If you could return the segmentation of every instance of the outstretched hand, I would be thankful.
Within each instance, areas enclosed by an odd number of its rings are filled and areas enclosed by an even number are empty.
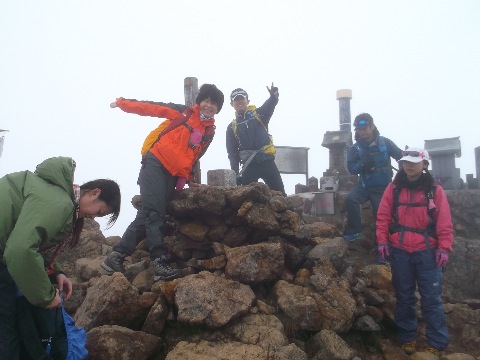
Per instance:
[[[278,98],[279,96],[278,87],[275,87],[272,81],[272,84],[270,88],[267,85],[266,87],[271,96],[274,96]]]
[[[111,108],[115,108],[118,107],[117,102],[119,99],[124,100],[122,99],[124,98],[120,97],[116,99],[116,101],[111,103],[110,106]]]

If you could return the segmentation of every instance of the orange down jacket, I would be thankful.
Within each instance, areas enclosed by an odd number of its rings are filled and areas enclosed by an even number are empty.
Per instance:
[[[193,165],[204,153],[212,140],[215,133],[214,118],[207,120],[201,120],[199,106],[195,104],[192,114],[185,124],[189,126],[181,125],[165,134],[156,142],[149,151],[156,156],[162,164],[173,176],[184,177],[191,179],[191,174]],[[177,117],[184,111],[187,106],[179,104],[144,101],[139,101],[132,99],[117,98],[116,105],[125,112],[138,114],[139,115],[166,118],[168,122]],[[202,135],[202,139],[199,145],[193,148],[189,146],[189,141],[192,129],[198,129]]]

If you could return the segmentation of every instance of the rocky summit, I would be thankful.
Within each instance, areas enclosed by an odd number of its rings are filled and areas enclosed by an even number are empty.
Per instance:
[[[294,199],[284,197],[260,183],[239,187],[200,186],[177,192],[168,210],[168,220],[165,225],[166,241],[174,259],[173,265],[182,270],[183,277],[167,282],[154,282],[152,265],[143,240],[127,260],[125,274],[106,275],[100,264],[120,237],[104,237],[95,221],[87,220],[80,244],[75,248],[67,250],[60,259],[67,274],[74,282],[74,294],[64,305],[78,325],[87,329],[89,359],[243,360],[258,359],[272,360],[369,359],[480,359],[480,279],[475,275],[480,272],[479,197],[479,193],[463,195],[448,194],[457,233],[453,253],[444,273],[444,305],[451,338],[450,346],[439,356],[422,352],[426,345],[423,325],[418,303],[419,330],[416,354],[409,356],[402,351],[395,336],[394,315],[395,297],[392,289],[390,266],[377,264],[372,231],[364,239],[348,244],[341,237],[342,223],[335,220],[305,220]],[[132,203],[137,207],[141,199],[133,198]]]

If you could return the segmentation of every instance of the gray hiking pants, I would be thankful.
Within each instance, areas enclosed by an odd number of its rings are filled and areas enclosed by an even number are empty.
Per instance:
[[[122,237],[121,241],[112,249],[127,255],[131,255],[140,241],[146,237],[151,260],[153,260],[168,252],[164,244],[164,236],[162,230],[167,206],[174,194],[177,177],[171,175],[168,171],[154,155],[149,152],[146,156],[139,174],[138,183],[140,187],[141,203],[141,207],[132,223],[128,227]]]

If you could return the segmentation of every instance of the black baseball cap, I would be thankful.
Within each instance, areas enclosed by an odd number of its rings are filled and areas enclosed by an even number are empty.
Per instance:
[[[373,119],[371,115],[367,113],[363,113],[356,116],[353,124],[355,128],[364,127],[365,127],[369,126],[373,124]]]
[[[241,96],[245,98],[246,99],[248,99],[248,95],[246,91],[240,88],[236,88],[238,89],[233,90],[230,96],[231,101],[233,101],[237,96]]]

